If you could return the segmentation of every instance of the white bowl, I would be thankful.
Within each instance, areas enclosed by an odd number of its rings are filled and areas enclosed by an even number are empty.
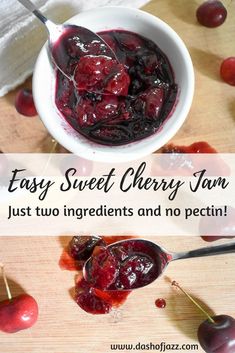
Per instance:
[[[191,105],[194,91],[194,73],[191,59],[187,49],[183,42],[173,29],[157,17],[139,10],[122,7],[103,7],[84,12],[77,15],[66,22],[86,27],[95,32],[112,29],[123,29],[138,33],[154,41],[167,56],[173,69],[175,76],[175,80],[179,87],[179,92],[176,105],[170,117],[164,123],[158,132],[148,137],[136,142],[120,146],[106,146],[92,142],[87,139],[73,129],[60,114],[55,105],[55,73],[49,61],[47,51],[45,45],[41,51],[36,63],[33,79],[33,93],[36,107],[40,117],[51,135],[62,145],[70,151],[86,159],[102,162],[124,162],[138,159],[150,154],[161,147],[168,142],[179,129],[186,118]]]

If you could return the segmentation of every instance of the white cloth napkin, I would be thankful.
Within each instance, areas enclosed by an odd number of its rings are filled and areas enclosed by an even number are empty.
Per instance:
[[[32,73],[36,58],[43,44],[47,38],[45,30],[38,20],[32,15],[16,0],[0,0],[0,97],[20,84]],[[133,7],[141,7],[150,0],[32,0],[43,13],[58,23],[66,20],[79,12],[100,6],[107,6],[109,5]]]

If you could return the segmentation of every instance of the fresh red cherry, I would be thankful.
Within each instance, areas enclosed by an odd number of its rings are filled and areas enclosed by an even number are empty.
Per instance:
[[[235,57],[229,57],[222,62],[220,69],[220,75],[223,80],[230,85],[235,86]]]
[[[4,266],[1,266],[3,277],[8,295],[8,299],[0,302],[0,330],[7,333],[13,333],[29,328],[34,325],[37,320],[38,316],[38,305],[35,299],[31,296],[27,294],[22,294],[15,297],[12,297],[4,270]]]
[[[207,320],[203,321],[200,325],[197,333],[199,342],[203,349],[207,353],[235,353],[235,320],[233,317],[226,315],[221,315],[211,316],[181,287],[175,280],[171,284],[181,290],[188,298],[192,302],[197,306],[199,310],[203,312],[207,316]]]
[[[17,93],[15,101],[15,107],[18,112],[23,115],[30,117],[37,115],[37,112],[35,107],[33,98],[32,91],[28,89],[22,89]]]
[[[213,316],[212,318],[214,322],[207,320],[200,324],[198,331],[198,338],[199,342],[204,350],[208,353],[235,353],[235,320],[233,317],[226,315],[219,315],[217,316]]]
[[[33,297],[27,294],[23,294],[7,300],[0,302],[0,330],[7,333],[13,333],[29,328],[34,325],[37,320],[38,316],[38,307],[37,303]]]
[[[201,4],[198,8],[196,12],[196,16],[199,23],[204,26],[212,28],[217,27],[223,24],[226,19],[227,15],[227,11],[222,2],[221,1],[213,0],[208,0]]]

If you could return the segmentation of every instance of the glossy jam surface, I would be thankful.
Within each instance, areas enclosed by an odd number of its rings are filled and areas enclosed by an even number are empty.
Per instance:
[[[76,236],[74,237],[73,237],[69,244],[69,252],[72,257],[76,260],[82,260],[84,261],[88,259],[92,254],[95,247],[98,246],[105,245],[105,243],[102,239],[102,238],[94,236]]]
[[[83,310],[91,314],[105,314],[110,312],[114,308],[116,308],[123,304],[130,293],[130,291],[115,291],[107,292],[94,287],[92,284],[87,282],[83,277],[81,272],[79,272],[79,276],[75,284],[75,301]],[[88,259],[95,249],[96,245],[101,245],[104,247],[117,241],[134,238],[130,236],[108,236],[104,237],[92,236],[75,236],[70,241],[66,249],[64,249],[60,259],[59,264],[62,269],[73,271],[81,271],[86,260]]]
[[[162,298],[158,298],[157,300],[156,298],[155,305],[156,307],[161,309],[166,307],[166,300]]]
[[[144,243],[130,236],[112,236],[108,237],[88,236],[77,236],[72,238],[67,248],[63,252],[60,261],[60,265],[62,269],[81,271],[85,261],[92,255],[92,260],[88,275],[85,279],[81,272],[76,280],[75,291],[75,301],[85,311],[92,314],[104,314],[109,312],[114,308],[118,307],[123,304],[130,293],[132,289],[149,284],[159,276],[168,261],[166,254],[162,253],[157,254],[148,243]],[[129,240],[125,242],[117,243],[123,240]]]
[[[98,44],[89,47],[89,55],[83,57],[79,61],[81,48],[76,37],[69,38],[69,54],[65,60],[68,73],[74,77],[75,84],[59,72],[57,74],[56,95],[55,99],[57,107],[69,124],[77,131],[94,142],[107,145],[121,145],[142,139],[155,133],[172,111],[177,95],[177,87],[170,64],[165,54],[151,41],[137,34],[120,30],[112,30],[112,31],[100,33],[101,36],[113,50],[116,54],[119,64],[109,58],[107,59],[105,50]],[[106,94],[93,93],[99,90]]]
[[[105,291],[95,288],[83,278],[78,280],[76,284],[75,291],[75,299],[76,303],[80,306],[80,308],[89,313],[94,314],[105,314],[110,312],[114,308],[116,308],[123,304],[130,293],[130,291],[115,291],[109,292]]]
[[[95,56],[97,55],[90,55],[81,58],[78,63],[75,70],[74,75],[75,82],[78,92],[85,91],[89,92],[102,93],[109,95],[124,96],[128,96],[128,90],[130,82],[130,78],[124,66],[124,65],[118,63],[117,60],[112,59],[103,55]]]
[[[117,243],[107,248],[99,248],[94,252],[88,268],[87,276],[90,283],[96,288],[104,290],[130,290],[150,284],[160,275],[167,260],[159,254],[156,253],[149,243],[143,242],[137,239],[133,239],[121,243]]]

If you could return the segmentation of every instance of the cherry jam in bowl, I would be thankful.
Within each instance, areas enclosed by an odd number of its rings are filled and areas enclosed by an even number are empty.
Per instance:
[[[68,23],[86,27],[102,36],[114,51],[120,63],[118,67],[105,57],[105,52],[102,57],[98,58],[100,67],[99,77],[87,76],[87,72],[97,65],[96,58],[91,55],[88,61],[81,60],[76,63],[76,41],[72,38],[68,65],[78,78],[80,89],[76,90],[74,85],[51,65],[47,52],[46,46],[43,47],[36,64],[33,79],[33,91],[36,108],[44,124],[52,136],[62,145],[70,151],[87,159],[103,162],[124,162],[138,159],[152,153],[167,143],[180,128],[187,116],[192,102],[194,87],[194,73],[190,56],[184,44],[177,34],[165,23],[156,17],[142,11],[120,7],[104,7],[82,13],[70,19]],[[97,90],[102,83],[106,94],[100,94]],[[92,93],[92,86],[96,83],[96,92]],[[118,69],[118,75],[111,75]],[[119,77],[118,83],[112,77]],[[74,61],[76,66],[74,70]]]

